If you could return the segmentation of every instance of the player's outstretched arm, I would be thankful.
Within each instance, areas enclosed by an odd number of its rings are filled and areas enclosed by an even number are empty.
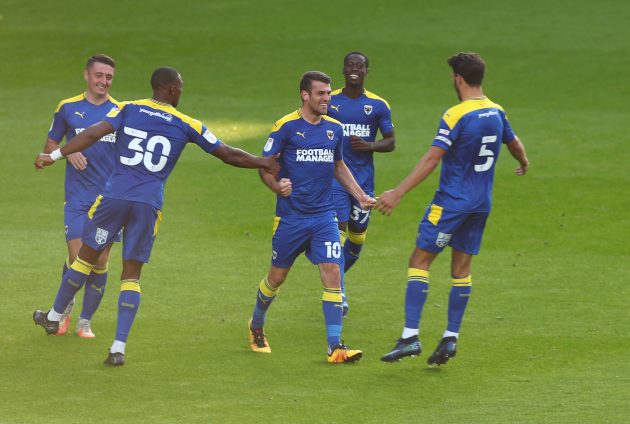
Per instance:
[[[222,144],[210,153],[220,159],[225,163],[235,167],[246,168],[258,168],[276,177],[279,171],[279,164],[278,160],[279,154],[269,156],[262,158],[251,154],[241,149],[230,146],[226,144]]]
[[[366,194],[356,181],[347,166],[343,160],[337,160],[335,163],[335,177],[339,183],[351,193],[360,203],[363,209],[371,209],[376,204],[376,200],[370,196]]]
[[[66,143],[63,147],[53,150],[49,153],[40,153],[35,160],[34,165],[37,169],[41,169],[52,164],[56,161],[65,157],[73,153],[80,152],[88,147],[104,136],[113,132],[115,130],[109,122],[101,121],[92,125],[72,139],[72,143]]]
[[[386,215],[390,215],[400,202],[403,196],[426,179],[437,166],[447,150],[432,145],[429,150],[420,160],[408,176],[394,189],[386,191],[378,197],[376,208],[382,213]]]
[[[517,176],[523,176],[528,171],[529,165],[529,161],[527,157],[525,148],[522,142],[516,135],[514,140],[507,144],[508,149],[515,160],[519,161],[519,167],[516,168],[515,172]]]

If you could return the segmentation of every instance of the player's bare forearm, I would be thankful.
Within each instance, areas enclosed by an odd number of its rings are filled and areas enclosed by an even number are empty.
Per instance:
[[[372,142],[368,142],[357,136],[351,136],[350,141],[351,145],[354,150],[368,152],[377,152],[382,153],[391,152],[395,150],[395,137],[394,130],[383,135],[383,139],[378,141]]]
[[[87,158],[80,152],[70,154],[66,157],[69,163],[77,170],[81,171],[86,169],[87,165]],[[43,153],[48,154],[60,147],[58,142],[50,138],[48,138],[44,146]]]
[[[528,171],[529,165],[529,161],[527,157],[525,148],[523,144],[519,138],[515,137],[513,141],[507,144],[508,149],[513,158],[519,162],[519,167],[517,167],[515,171],[516,175],[520,176],[524,175]]]
[[[375,208],[385,215],[390,215],[400,202],[404,195],[426,179],[437,166],[446,151],[438,147],[432,146],[429,150],[420,160],[415,167],[410,173],[396,188],[386,191],[379,196]]]
[[[411,172],[399,185],[395,190],[399,191],[403,195],[407,193],[426,179],[438,165],[441,159],[446,152],[445,150],[435,146],[432,146],[429,150],[420,160]]]
[[[277,159],[278,155],[271,156],[262,158],[251,154],[241,149],[224,144],[220,146],[211,153],[220,159],[225,163],[235,167],[244,168],[257,168],[276,176],[279,170],[279,165]]]
[[[384,153],[393,152],[395,149],[395,133],[393,130],[383,134],[383,139],[375,142],[373,148],[373,152]]]
[[[346,164],[341,159],[335,162],[334,175],[338,182],[352,194],[357,200],[361,201],[361,198],[366,194],[356,181],[352,175]]]
[[[259,174],[261,181],[273,192],[279,195],[282,191],[281,183],[276,178],[276,177],[261,169],[260,169]]]
[[[72,139],[72,143],[66,143],[61,149],[61,154],[64,156],[84,150],[106,135],[111,133],[115,130],[109,122],[101,121],[89,127]]]
[[[49,154],[50,153],[58,148],[59,148],[59,142],[56,141],[50,138],[48,138],[44,144],[43,153]]]

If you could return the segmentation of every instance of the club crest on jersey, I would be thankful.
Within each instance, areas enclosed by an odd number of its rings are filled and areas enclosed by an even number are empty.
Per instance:
[[[109,232],[108,231],[101,228],[97,228],[95,236],[95,240],[97,244],[101,245],[106,243]]]
[[[372,113],[373,107],[372,105],[364,105],[364,111],[366,115],[370,115]]]
[[[333,140],[334,136],[334,132],[331,130],[327,130],[327,137],[331,140]]]
[[[264,151],[267,152],[271,151],[273,145],[274,139],[271,137],[269,137],[264,147]]]
[[[448,234],[440,232],[439,231],[436,241],[436,245],[439,247],[444,247],[448,244],[452,237],[452,234]]]

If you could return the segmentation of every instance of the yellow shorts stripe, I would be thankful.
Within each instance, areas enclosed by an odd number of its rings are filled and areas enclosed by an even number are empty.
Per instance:
[[[282,217],[276,216],[275,215],[272,228],[272,235],[275,235],[275,233],[278,227]]]
[[[88,212],[88,216],[90,220],[92,219],[95,212],[97,208],[101,202],[103,197],[103,195],[98,195]]]
[[[348,230],[348,239],[353,243],[357,245],[363,245],[365,241],[366,237],[366,234],[367,230],[360,233],[356,233],[350,230]]]
[[[266,277],[261,280],[261,281],[259,285],[260,290],[263,295],[269,297],[273,297],[277,295],[279,288],[275,288],[275,289],[270,286],[268,282],[267,277]]]
[[[83,274],[88,275],[90,274],[93,268],[93,265],[88,263],[85,261],[77,257],[77,259],[71,264],[70,268],[78,272]]]
[[[471,275],[469,275],[469,276],[461,278],[453,278],[452,280],[453,286],[471,286],[472,282]]]
[[[430,209],[430,213],[429,214],[428,219],[433,225],[437,225],[442,215],[443,209],[443,208],[437,205],[433,204],[432,204]]]
[[[159,210],[157,210],[157,216],[156,221],[154,226],[153,235],[154,239],[157,235],[159,230],[160,223],[162,222],[163,216],[161,211]]]
[[[120,291],[134,291],[140,293],[141,293],[139,281],[126,280],[122,280],[121,283]]]

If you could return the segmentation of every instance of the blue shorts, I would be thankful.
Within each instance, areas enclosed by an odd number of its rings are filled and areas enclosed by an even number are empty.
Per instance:
[[[113,242],[116,236],[122,228],[123,240],[123,252],[122,256],[124,260],[134,260],[146,263],[148,262],[154,241],[157,235],[162,216],[161,211],[153,206],[146,203],[129,201],[99,196],[90,209],[83,233],[82,242],[96,250],[100,250]]]
[[[88,219],[88,213],[95,200],[86,201],[76,200],[72,200],[64,203],[64,222],[66,241],[75,239],[79,239],[82,237],[84,225]],[[121,240],[121,235],[119,232],[114,240],[118,242]]]
[[[337,216],[339,222],[347,222],[350,229],[357,233],[362,233],[367,229],[371,211],[362,209],[360,204],[349,192],[344,189],[333,188],[333,199]],[[366,191],[366,194],[373,196],[375,193]]]
[[[272,265],[281,268],[290,268],[296,259],[302,252],[306,252],[306,256],[315,265],[322,263],[333,263],[340,264],[341,259],[341,246],[337,219],[332,212],[328,215],[310,218],[284,218],[276,217],[274,221],[274,231],[272,241]]]
[[[482,212],[466,213],[444,210],[439,206],[434,204],[430,204],[427,209],[423,218],[419,225],[416,246],[421,249],[435,253],[440,253],[447,245],[455,249],[465,253],[475,255],[479,253],[483,233],[489,212]]]

